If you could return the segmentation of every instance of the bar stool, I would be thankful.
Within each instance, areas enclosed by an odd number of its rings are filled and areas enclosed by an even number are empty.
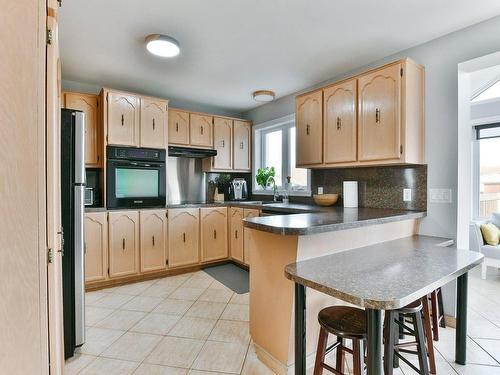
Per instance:
[[[384,342],[384,371],[385,375],[393,375],[393,367],[398,367],[399,360],[403,361],[420,375],[429,375],[428,351],[426,344],[426,336],[424,330],[424,322],[423,313],[424,305],[428,306],[427,296],[400,309],[386,311],[385,319]],[[418,368],[399,353],[413,354],[418,356],[419,364]],[[403,335],[410,335],[415,337],[415,341],[399,343],[400,331],[401,326]],[[435,374],[435,369],[434,356],[432,355],[431,365]],[[430,333],[430,322],[427,320],[426,324]],[[432,338],[427,336],[427,343],[432,342]],[[411,347],[416,347],[416,350],[410,350]]]
[[[432,319],[432,327],[433,337],[434,341],[439,341],[439,327],[446,328],[446,325],[444,317],[443,306],[443,301],[441,288],[438,288],[430,294],[429,298],[431,303]]]
[[[353,375],[361,375],[365,373],[365,343],[367,332],[366,312],[364,310],[347,306],[333,306],[322,309],[318,315],[318,319],[320,326],[320,330],[317,350],[314,371],[314,375],[323,375],[323,368],[337,375],[344,375],[344,364],[345,352],[349,353],[353,355]],[[336,363],[335,368],[330,366],[325,363],[325,356],[336,348]],[[327,347],[329,333],[337,336],[337,341],[329,347]],[[352,340],[352,350],[345,346],[345,340]]]

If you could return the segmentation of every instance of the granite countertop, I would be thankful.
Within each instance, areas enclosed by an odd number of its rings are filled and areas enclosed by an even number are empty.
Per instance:
[[[352,208],[332,207],[327,210],[323,209],[315,212],[287,215],[271,216],[248,218],[244,220],[244,226],[250,228],[282,235],[306,235],[332,231],[336,231],[372,225],[405,220],[422,218],[426,216],[426,211],[415,211],[372,208]]]
[[[416,235],[413,236],[315,258],[291,264],[285,267],[285,276],[295,282],[356,305],[367,308],[392,310],[403,307],[451,281],[483,262],[483,255],[477,252],[439,245],[448,241],[444,238]]]

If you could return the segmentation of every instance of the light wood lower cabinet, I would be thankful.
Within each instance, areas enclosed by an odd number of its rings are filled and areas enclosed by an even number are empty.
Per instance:
[[[228,238],[227,236],[228,230],[227,207],[219,207],[217,208],[201,208],[200,211],[201,245],[201,261],[204,262],[219,260],[224,259],[228,257]]]
[[[107,212],[98,212],[94,213],[85,213],[85,281],[88,282],[98,281],[107,279],[108,275],[108,233]]]
[[[120,277],[139,273],[139,211],[113,211],[108,213],[109,217],[109,277]]]
[[[169,268],[191,265],[199,263],[200,259],[199,252],[199,208],[180,209],[168,209],[168,264]]]
[[[249,242],[248,237],[248,231],[244,229],[244,242],[243,246],[244,254],[243,259],[245,264],[248,265],[250,264],[250,257],[249,246],[247,246],[248,242]],[[246,220],[246,218],[259,217],[260,215],[260,210],[256,209],[244,209],[243,211],[243,215]]]
[[[230,207],[230,240],[231,254],[231,258],[236,260],[242,263],[244,262],[244,247],[243,219],[243,208]]]
[[[144,210],[140,212],[140,255],[141,263],[140,268],[141,272],[145,272],[162,270],[166,268],[167,242],[168,242],[167,211],[165,210]]]

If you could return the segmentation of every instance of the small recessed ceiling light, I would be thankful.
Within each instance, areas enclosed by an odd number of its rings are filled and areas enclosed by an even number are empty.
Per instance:
[[[273,91],[269,90],[259,90],[254,92],[253,93],[253,97],[255,101],[260,102],[270,102],[274,100],[275,98],[275,94]]]
[[[155,55],[168,58],[177,56],[180,52],[180,47],[178,41],[173,38],[169,36],[158,34],[151,34],[145,38],[147,50],[151,53]]]

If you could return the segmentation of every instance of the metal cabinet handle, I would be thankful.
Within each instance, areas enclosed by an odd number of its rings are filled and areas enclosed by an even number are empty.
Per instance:
[[[215,229],[214,230],[214,239],[218,238],[217,237],[217,233]]]
[[[306,126],[306,135],[310,135],[310,126],[308,123]]]
[[[88,253],[87,252],[87,244],[88,243],[84,242],[84,254]]]
[[[235,237],[237,240],[238,236],[238,230],[235,230]]]
[[[176,121],[176,131],[177,133],[179,129],[178,124]]]
[[[152,239],[152,244],[154,248],[155,245],[155,238],[153,234]]]
[[[380,116],[381,112],[379,108],[376,108],[375,115],[376,118],[375,119],[376,123],[380,123]]]
[[[222,147],[225,148],[225,142],[226,141],[222,140]]]
[[[122,241],[122,249],[125,250],[125,238],[123,238]]]
[[[186,240],[186,235],[187,234],[183,233],[183,241],[185,244]]]
[[[243,149],[244,147],[244,143],[242,142],[240,142],[240,149]]]
[[[121,117],[121,125],[124,126],[124,114],[122,114]]]
[[[200,126],[200,132],[202,136],[204,132],[203,126]]]
[[[152,122],[153,130],[155,130],[155,119],[153,118]]]
[[[337,117],[337,130],[340,130],[341,128],[341,118],[339,117]]]

